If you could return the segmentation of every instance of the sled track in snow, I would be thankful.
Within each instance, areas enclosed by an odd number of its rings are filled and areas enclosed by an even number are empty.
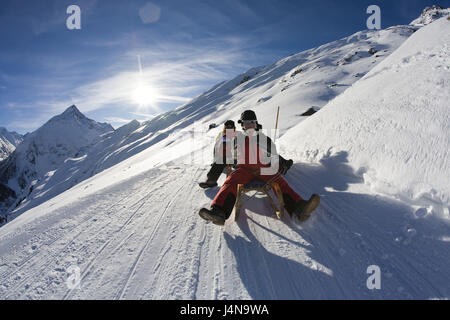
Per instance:
[[[159,217],[155,226],[152,230],[151,234],[147,239],[144,245],[140,251],[137,257],[132,266],[130,273],[128,274],[126,282],[124,286],[121,290],[116,296],[116,299],[120,299],[119,300],[123,299],[130,281],[135,273],[138,265],[144,252],[148,246],[151,241],[152,241],[156,231],[159,227],[161,221],[167,211],[167,210],[173,203],[175,199],[174,196],[167,204]],[[174,193],[177,194],[184,188],[188,185],[183,185]],[[197,172],[198,172],[198,168],[193,175],[194,177]]]
[[[195,214],[195,210],[214,196],[215,190],[205,193],[195,187],[194,181],[200,177],[204,168],[180,165],[147,171],[137,178],[96,193],[74,205],[55,210],[55,217],[42,221],[41,235],[26,236],[20,246],[20,266],[10,265],[2,274],[0,298],[15,299],[175,299],[238,299],[253,298],[276,299],[286,297],[298,299],[328,297],[356,298],[439,297],[448,296],[443,285],[448,277],[427,278],[427,270],[433,270],[433,256],[425,251],[422,258],[414,256],[415,248],[421,249],[419,235],[411,246],[395,242],[395,237],[403,235],[401,227],[410,222],[420,232],[420,220],[408,220],[402,208],[385,198],[346,190],[328,191],[327,186],[334,187],[316,178],[326,174],[312,167],[307,170],[293,170],[287,178],[295,190],[306,197],[313,191],[323,195],[320,207],[307,223],[298,224],[286,214],[281,220],[276,219],[263,196],[251,201],[236,223],[231,221],[222,228],[206,223]],[[388,292],[368,292],[365,287],[366,265],[379,264],[386,273],[382,288]],[[68,265],[77,265],[81,268],[80,287],[71,290],[66,287]],[[38,244],[38,251],[28,255],[31,244]],[[391,223],[387,224],[383,211],[392,217]],[[12,251],[4,260],[14,262]],[[364,281],[349,281],[355,274]],[[445,251],[442,244],[437,250]],[[24,233],[29,233],[30,228],[25,228]]]
[[[49,270],[49,266],[65,253],[69,247],[83,234],[98,234],[92,231],[96,228],[104,229],[112,224],[116,218],[120,217],[125,210],[117,210],[115,215],[112,216],[108,213],[113,212],[113,209],[121,204],[125,200],[129,198],[129,194],[128,193],[110,206],[105,211],[105,217],[104,221],[107,221],[106,225],[99,226],[99,225],[95,223],[90,225],[87,229],[84,228],[89,221],[92,221],[93,217],[88,215],[88,219],[83,219],[80,223],[62,235],[41,246],[50,246],[60,241],[69,240],[63,247],[56,252],[49,251],[48,254],[43,255],[40,249],[24,259],[18,270],[14,270],[5,275],[4,273],[1,279],[5,279],[15,275],[27,266],[27,269],[40,270],[36,272],[30,273],[25,277],[20,279],[18,283],[14,284],[14,279],[2,283],[10,293],[3,298],[7,299],[14,295],[20,295],[16,298],[20,298],[22,294],[17,291],[22,287],[25,288],[26,283],[33,279],[37,275],[42,275],[45,270]],[[143,197],[133,202],[134,198],[130,198],[132,203],[128,208],[130,209],[143,200],[148,197],[148,191],[152,187],[151,183]],[[138,207],[133,213],[126,222],[127,224],[139,209]],[[67,239],[67,235],[71,235],[74,230],[79,230],[76,234]],[[159,177],[163,177],[165,175],[158,175],[158,179],[153,183],[160,181]],[[7,284],[12,282],[12,288]],[[91,210],[95,208],[99,206],[95,206]],[[59,266],[58,268],[63,268]]]
[[[151,242],[163,219],[167,211],[176,200],[175,196],[186,186],[183,185],[175,191],[169,191],[173,196],[165,206],[157,220],[153,220],[155,226],[146,231],[155,216],[149,212],[147,203],[151,203],[162,197],[159,193],[154,194],[155,184],[156,181],[152,181],[146,191],[146,196],[135,202],[141,204],[120,228],[108,237],[108,239],[93,256],[91,260],[82,272],[81,283],[88,283],[89,277],[94,275],[93,267],[97,261],[101,267],[101,261],[111,261],[120,250],[123,249],[128,240],[134,236],[138,235],[142,238],[144,243],[140,249],[131,266],[126,268],[127,276],[117,284],[121,287],[116,292],[112,299],[122,299],[126,294],[130,283],[136,273],[142,258],[147,248]],[[75,290],[70,290],[64,295],[63,299],[70,299],[79,294],[84,295]],[[102,275],[100,272],[100,275],[93,278],[87,291],[95,287]],[[158,177],[158,182],[168,177],[167,174],[163,172]],[[163,184],[165,190],[172,185]],[[126,227],[132,227],[128,231]],[[193,173],[195,175],[199,169]],[[111,249],[107,250],[108,247],[112,247]]]
[[[7,278],[19,272],[26,267],[35,269],[35,271],[37,267],[40,271],[47,269],[47,267],[54,263],[54,259],[58,257],[69,248],[80,235],[86,232],[89,232],[94,229],[97,225],[92,225],[87,229],[83,229],[86,223],[92,220],[92,217],[87,217],[89,218],[83,220],[80,224],[69,230],[69,234],[74,230],[78,228],[80,231],[76,233],[66,245],[59,251],[55,253],[50,252],[43,256],[39,254],[42,253],[38,250],[24,260],[20,266],[18,270],[11,271],[8,275],[4,276],[2,274],[2,279]],[[17,288],[18,289],[31,279],[35,274],[30,274],[12,288],[7,291],[12,291],[12,294],[16,293]],[[61,236],[44,245],[46,246],[50,246],[58,241],[62,240],[68,236]],[[125,197],[110,207],[109,210],[113,208],[122,202],[126,197]],[[37,256],[38,256],[36,264],[37,266],[32,265],[34,261],[32,259]],[[39,264],[39,261],[44,261],[44,264]],[[8,295],[4,298],[6,299],[11,296]]]
[[[82,271],[83,276],[81,277],[80,281],[84,281],[86,277],[90,274],[92,266],[94,265],[94,263],[103,251],[115,238],[110,238],[110,240],[109,240],[103,244],[103,245],[94,257],[88,264],[86,268]],[[126,221],[120,228],[116,233],[120,233],[133,219],[134,218],[145,203],[147,201],[144,201],[131,215]],[[69,299],[71,292],[72,294],[72,290],[67,292],[65,296],[64,295],[63,300]]]
[[[131,214],[125,222],[114,234],[118,234],[120,236],[121,232],[129,225],[140,212],[139,210],[144,206],[151,197],[150,194],[155,182],[159,182],[165,174],[158,175],[158,180],[151,182],[154,183],[149,185],[145,192],[145,195],[135,202],[130,208],[139,203],[140,203],[139,207]],[[94,256],[82,272],[82,276],[80,281],[84,281],[90,274],[95,262],[100,256],[106,247],[115,240],[117,240],[117,237],[110,237],[108,241],[106,241],[100,249]],[[127,237],[120,242],[111,252],[108,256],[112,255],[132,234],[131,232]],[[70,290],[63,296],[63,300],[69,299],[74,290]],[[119,210],[116,216],[120,216],[121,209]]]
[[[18,264],[18,269],[15,270],[10,272],[6,272],[0,275],[0,279],[4,279],[10,276],[14,273],[20,272],[26,265],[26,263],[32,259],[32,258],[40,253],[40,250],[37,250],[31,254],[24,259],[19,263]],[[75,229],[82,227],[89,221],[93,219],[90,215],[89,217],[85,219],[80,223],[76,225],[67,232],[67,234],[71,234]],[[59,237],[55,237],[48,242],[41,245],[42,246],[50,246],[58,241],[66,237],[65,236],[61,236]],[[122,202],[127,197],[124,197],[112,205],[106,210],[109,211],[116,206]],[[80,230],[73,238],[73,240],[67,245],[70,245],[77,236],[81,234]]]

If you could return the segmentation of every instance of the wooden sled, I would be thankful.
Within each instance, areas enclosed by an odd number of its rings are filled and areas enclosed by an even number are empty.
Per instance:
[[[242,207],[242,196],[248,192],[255,191],[266,195],[278,219],[281,219],[284,211],[284,203],[282,193],[278,183],[274,182],[267,184],[259,180],[254,180],[249,183],[245,185],[241,184],[238,185],[237,196],[235,207],[235,222],[238,218]],[[270,193],[271,190],[277,199],[278,205],[274,200]]]
[[[226,177],[227,177],[232,173],[233,167],[232,165],[228,164],[225,169],[226,171]]]

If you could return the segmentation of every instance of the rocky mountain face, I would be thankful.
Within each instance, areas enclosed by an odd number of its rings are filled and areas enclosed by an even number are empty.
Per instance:
[[[115,130],[109,124],[99,123],[84,116],[75,106],[71,106],[61,114],[54,117],[37,130],[27,135],[7,159],[0,163],[0,212],[16,206],[27,197],[37,183],[53,172],[69,158],[82,156],[87,149],[99,141],[102,135]]]
[[[6,159],[15,149],[23,140],[23,136],[15,132],[9,132],[6,128],[0,127],[0,161],[2,161]]]
[[[410,25],[417,26],[422,26],[427,25],[434,21],[438,19],[446,16],[450,16],[450,8],[444,8],[438,5],[432,5],[434,6],[427,7],[424,9],[419,17],[411,22]]]

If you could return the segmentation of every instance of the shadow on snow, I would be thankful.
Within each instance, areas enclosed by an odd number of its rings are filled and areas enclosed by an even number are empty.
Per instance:
[[[321,203],[308,221],[298,224],[286,214],[279,222],[268,209],[268,202],[263,198],[245,196],[243,210],[237,224],[246,237],[231,234],[225,231],[224,236],[228,247],[235,256],[238,273],[252,299],[411,299],[450,298],[450,277],[447,272],[450,261],[449,247],[450,227],[448,223],[432,215],[419,215],[407,204],[380,195],[353,193],[348,191],[350,185],[364,182],[347,163],[347,152],[342,152],[322,160],[320,165],[296,163],[285,177],[289,184],[306,199],[314,192],[321,196]],[[269,238],[277,242],[285,242],[304,255],[299,262],[270,251],[271,243],[260,241],[261,234],[274,236]],[[370,265],[377,265],[380,269],[381,289],[368,289],[366,283],[371,274],[366,271]],[[270,225],[282,224],[278,229],[267,227],[256,221],[254,214],[265,215],[276,222]],[[217,188],[206,193],[214,198]],[[259,228],[264,229],[264,233],[251,231]],[[243,213],[251,209],[253,213]],[[288,226],[287,232],[283,225]]]

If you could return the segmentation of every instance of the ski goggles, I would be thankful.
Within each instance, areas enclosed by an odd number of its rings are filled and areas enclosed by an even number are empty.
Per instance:
[[[256,124],[258,122],[255,120],[241,120],[241,125],[245,126],[244,125]]]

